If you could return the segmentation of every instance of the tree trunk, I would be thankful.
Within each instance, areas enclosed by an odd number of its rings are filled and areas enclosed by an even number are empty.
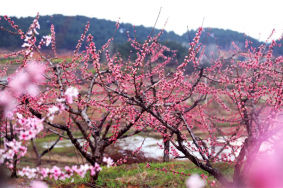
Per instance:
[[[38,168],[41,164],[41,157],[38,157],[37,160],[37,166]]]
[[[164,151],[163,158],[163,162],[169,162],[169,156],[170,142],[168,139],[164,138],[163,137],[163,142],[165,139],[164,146]]]
[[[11,178],[17,178],[18,177],[17,174],[16,169],[17,159],[17,155],[14,155],[13,160],[13,166],[12,171]]]
[[[90,175],[90,183],[95,184],[96,184],[97,179],[98,181],[99,172],[100,171],[96,172],[97,173],[93,176]]]
[[[94,167],[95,163],[96,163],[100,165],[102,164],[102,162],[104,151],[105,148],[100,145],[102,143],[99,143],[97,149],[93,154],[95,157],[93,163],[91,163]],[[93,176],[90,175],[90,180],[88,181],[92,184],[96,184],[97,180],[98,180],[99,174],[100,171],[96,171],[95,175]]]

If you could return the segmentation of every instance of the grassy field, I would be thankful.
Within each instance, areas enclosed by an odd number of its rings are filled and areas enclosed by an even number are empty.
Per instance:
[[[120,188],[128,187],[126,188],[151,187],[157,188],[166,187],[185,187],[185,182],[188,176],[181,175],[181,171],[185,174],[202,174],[207,175],[209,181],[215,180],[212,176],[208,176],[208,173],[198,168],[191,162],[187,160],[185,161],[173,161],[169,163],[162,163],[157,159],[150,163],[152,168],[146,168],[147,162],[144,162],[139,159],[135,162],[131,162],[127,164],[120,166],[108,168],[104,165],[101,170],[98,181],[95,187],[100,188]],[[75,153],[75,148],[71,147],[64,147],[60,148],[56,148],[44,157],[42,163],[42,167],[51,167],[55,165],[61,167],[73,165],[84,164],[86,161],[82,161],[78,153]],[[44,180],[48,184],[50,188],[81,188],[92,187],[89,183],[89,173],[83,178],[76,176],[64,181]],[[221,171],[228,179],[231,179],[233,174],[233,167],[225,163],[216,163],[215,167]],[[40,138],[36,139],[36,143],[38,146],[39,151],[44,151],[40,144],[48,141],[51,142],[57,139],[56,135],[51,135],[44,138]],[[20,166],[31,166],[35,167],[34,160],[32,157],[33,153],[30,152],[31,156],[25,156],[18,165]],[[174,174],[171,172],[164,173],[166,172],[158,170],[164,168],[174,170],[179,173]],[[110,148],[111,152],[115,150],[119,150],[119,148]],[[22,178],[15,181],[23,181]],[[207,188],[211,187],[208,183]],[[77,132],[76,136],[80,136]],[[216,187],[220,186],[218,183]],[[27,183],[31,182],[30,179]],[[31,151],[30,147],[28,151]]]
[[[151,163],[152,167],[150,168],[146,168],[146,163],[134,164],[108,168],[104,166],[101,171],[99,177],[98,181],[95,187],[100,188],[123,188],[125,187],[130,188],[146,187],[159,188],[164,187],[185,188],[185,182],[188,177],[180,174],[182,171],[185,174],[202,174],[207,175],[209,181],[215,180],[212,176],[208,176],[208,174],[204,171],[196,167],[195,165],[188,161],[184,162],[159,163]],[[46,180],[50,187],[59,188],[75,187],[74,188],[90,187],[89,180],[89,174],[87,174],[84,179],[78,176],[68,179],[64,181],[54,181]],[[220,170],[229,178],[231,178],[233,173],[233,169],[228,164],[219,163],[215,166]],[[161,168],[171,169],[179,172],[178,174],[174,174],[171,172],[166,173],[162,171],[156,170],[156,168]],[[206,186],[207,188],[211,187],[208,183]],[[216,184],[216,188],[221,185]]]

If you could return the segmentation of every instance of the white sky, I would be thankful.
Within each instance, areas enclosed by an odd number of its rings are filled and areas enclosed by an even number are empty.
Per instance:
[[[257,39],[266,40],[274,27],[276,32],[273,38],[276,39],[283,33],[283,0],[231,0],[171,0],[118,0],[44,0],[0,0],[0,15],[16,16],[18,17],[35,16],[38,11],[42,15],[60,14],[67,15],[82,15],[115,21],[120,17],[120,22],[127,23],[149,27],[153,27],[161,6],[162,10],[156,28],[161,29],[168,18],[168,22],[165,28],[168,31],[173,31],[180,35],[186,32],[188,26],[190,30],[200,27],[205,16],[204,27],[210,27],[228,29],[244,33]]]

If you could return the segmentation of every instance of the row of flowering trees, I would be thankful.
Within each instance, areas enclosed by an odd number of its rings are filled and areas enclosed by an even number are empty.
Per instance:
[[[20,30],[6,15],[5,18],[16,31],[12,31],[2,28],[8,32],[18,35],[24,40],[23,49],[5,57],[17,57],[21,56],[25,58],[16,60],[20,65],[16,72],[8,76],[8,80],[1,81],[2,89],[0,99],[3,114],[0,131],[5,140],[5,149],[1,150],[1,163],[5,163],[16,176],[16,164],[25,153],[29,140],[34,139],[40,134],[50,131],[59,136],[66,131],[67,137],[90,165],[86,165],[79,167],[66,167],[64,172],[56,166],[51,169],[41,168],[34,169],[26,168],[18,171],[19,175],[44,178],[48,176],[58,179],[66,179],[75,173],[84,176],[89,169],[92,181],[97,180],[103,159],[110,167],[114,162],[109,158],[104,158],[105,149],[119,140],[139,133],[146,130],[158,132],[164,139],[164,146],[160,146],[166,154],[170,154],[176,158],[187,158],[197,166],[216,178],[225,187],[245,187],[252,183],[251,179],[256,160],[259,156],[262,144],[272,138],[277,144],[280,140],[283,90],[282,86],[283,82],[282,57],[272,57],[273,48],[281,45],[274,41],[254,48],[247,40],[244,53],[235,45],[228,57],[209,59],[211,66],[206,68],[201,68],[201,60],[207,56],[204,52],[205,46],[200,43],[200,37],[204,31],[200,27],[194,38],[189,42],[190,46],[188,53],[184,60],[175,70],[167,71],[166,65],[175,60],[175,52],[157,42],[162,32],[155,36],[150,36],[142,44],[128,34],[129,42],[137,51],[137,59],[133,61],[123,59],[117,54],[110,54],[107,49],[113,38],[104,45],[101,50],[97,50],[92,36],[86,33],[90,27],[88,22],[78,42],[71,61],[64,60],[60,62],[53,61],[57,58],[54,26],[51,24],[51,35],[45,37],[37,43],[35,36],[40,28],[38,15],[26,33]],[[226,162],[234,166],[234,175],[230,180],[213,165],[217,162]],[[41,46],[50,44],[54,53],[53,57],[44,55],[41,51]],[[188,75],[184,74],[184,69],[189,64],[193,64],[194,70],[192,74]],[[83,144],[73,133],[79,130],[82,136]],[[243,137],[244,141],[240,146],[231,144]],[[99,62],[102,54],[106,55],[106,62]],[[0,71],[2,77],[8,74],[6,68]],[[164,55],[164,51],[174,52],[171,57]],[[39,59],[32,58],[34,52],[40,55]],[[80,49],[82,42],[86,42],[86,49]],[[198,132],[202,132],[203,136],[198,136]],[[93,114],[101,114],[100,118]],[[65,123],[59,120],[65,118]],[[244,61],[239,61],[241,56]],[[220,144],[219,137],[223,140]],[[278,184],[283,183],[278,179]],[[137,148],[137,152],[142,148]]]

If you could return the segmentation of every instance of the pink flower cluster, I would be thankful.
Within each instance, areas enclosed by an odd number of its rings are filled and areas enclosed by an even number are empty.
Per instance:
[[[42,120],[37,118],[29,117],[25,117],[21,114],[16,112],[20,108],[16,108],[18,101],[22,100],[22,97],[28,95],[32,97],[36,97],[39,91],[38,84],[44,80],[43,73],[44,75],[45,67],[41,64],[32,62],[28,64],[27,63],[24,69],[21,69],[12,76],[8,78],[8,87],[4,90],[0,92],[0,104],[4,111],[4,115],[12,120],[17,120],[15,121],[11,121],[11,126],[13,130],[13,134],[18,136],[19,140],[25,141],[35,137],[43,128]],[[20,157],[24,156],[27,150],[27,147],[22,145],[22,141],[16,141],[14,138],[13,141],[4,140],[5,148],[0,150],[0,163],[7,162],[5,163],[9,168],[13,168],[13,162],[15,155],[18,161]],[[14,117],[15,112],[17,115],[18,116]]]
[[[77,98],[79,93],[77,88],[71,87],[67,88],[67,89],[65,93],[67,100],[68,103],[72,104],[73,102],[73,97]]]
[[[104,157],[103,159],[103,163],[104,161],[107,165],[107,168],[111,167],[114,163],[113,164],[113,159],[109,158],[111,157],[106,158],[108,157]]]
[[[23,44],[22,47],[26,48],[26,49],[25,53],[26,57],[32,57],[33,53],[33,45],[34,45],[36,41],[36,36],[35,38],[34,34],[40,35],[39,34],[36,29],[40,29],[40,26],[38,20],[39,16],[38,15],[36,19],[34,19],[34,20],[25,36],[21,35],[23,36],[21,37],[26,39],[23,41],[27,42]]]
[[[50,44],[52,39],[50,35],[43,36],[44,39],[46,39],[46,46],[50,46],[48,45]]]
[[[17,171],[20,176],[25,176],[30,179],[37,178],[43,179],[48,177],[48,178],[56,180],[64,180],[70,178],[75,174],[79,175],[80,177],[84,178],[84,177],[89,170],[90,172],[90,173],[93,177],[96,173],[97,172],[102,170],[102,169],[99,164],[98,165],[96,162],[94,166],[89,166],[88,164],[82,165],[81,164],[79,169],[77,166],[72,166],[71,168],[67,166],[65,167],[65,171],[62,171],[59,167],[55,166],[52,166],[54,167],[50,169],[48,168],[42,168],[36,167],[38,168],[32,168],[26,167],[21,170]]]
[[[12,161],[14,156],[16,155],[17,159],[18,160],[25,155],[26,151],[27,151],[27,147],[22,145],[22,141],[26,141],[36,137],[36,136],[43,128],[42,120],[41,120],[37,118],[33,118],[29,117],[30,118],[24,118],[21,114],[17,113],[17,119],[18,119],[16,124],[12,125],[14,129],[15,133],[19,133],[19,138],[21,141],[16,141],[15,139],[12,141],[4,140],[4,144],[5,148],[4,149],[0,149],[0,163],[2,163],[6,160],[7,160],[5,164],[6,164],[7,167],[12,169],[13,167]],[[18,127],[16,126],[19,125]]]
[[[36,137],[36,135],[42,131],[44,127],[43,126],[43,120],[36,118],[24,118],[21,114],[17,113],[18,117],[18,122],[21,126],[20,134],[19,139],[22,140],[29,140]]]
[[[5,159],[11,160],[12,158],[13,160],[14,155],[17,155],[17,158],[24,156],[27,151],[27,147],[24,146],[23,147],[21,142],[18,142],[15,140],[8,142],[10,141],[5,140],[5,145],[4,143],[5,148],[4,149],[0,149],[0,164],[4,163]],[[6,165],[10,167],[8,168],[12,168],[14,166],[9,166],[10,163],[7,161]]]
[[[12,19],[10,18],[6,15],[4,15],[4,19],[9,22],[14,29],[18,31],[19,34],[23,34],[22,30],[20,29],[19,29],[18,25],[16,25],[14,21],[10,20]]]

